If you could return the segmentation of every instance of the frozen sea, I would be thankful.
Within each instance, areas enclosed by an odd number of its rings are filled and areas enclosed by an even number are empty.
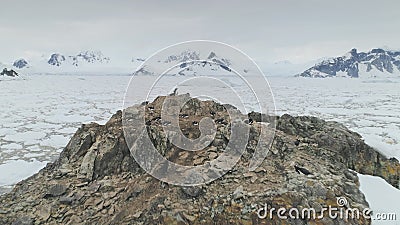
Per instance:
[[[37,172],[49,162],[55,160],[69,140],[82,123],[96,122],[102,124],[106,122],[112,114],[123,107],[123,100],[130,76],[94,76],[34,75],[15,79],[0,80],[0,193],[6,190],[17,182]],[[360,133],[364,138],[366,142],[380,151],[388,157],[395,157],[400,160],[400,78],[371,78],[361,79],[339,78],[313,79],[289,77],[268,77],[273,93],[278,114],[288,113],[292,115],[312,115],[328,120],[332,120],[344,123],[350,129]],[[382,188],[388,188],[386,183],[373,177],[360,175],[362,189],[374,210],[382,210],[387,212],[389,208],[382,208],[382,203],[375,197],[374,193],[380,193]],[[151,97],[168,94],[182,78],[168,77],[152,89]],[[214,85],[198,82],[190,82],[180,88],[183,92],[198,90],[208,90],[212,89],[223,96],[227,87]],[[246,93],[247,89],[236,82],[225,79],[225,84],[234,86]],[[400,198],[399,191],[390,189],[394,193],[391,199],[399,206]],[[141,89],[140,80],[152,79],[146,76],[135,80],[134,88]],[[374,221],[374,224],[389,224],[388,221]],[[400,212],[396,212],[398,219],[400,219]],[[138,104],[142,99],[137,99]]]

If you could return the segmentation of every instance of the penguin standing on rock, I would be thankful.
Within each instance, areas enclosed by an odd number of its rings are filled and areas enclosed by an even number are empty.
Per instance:
[[[180,114],[179,117],[182,118],[188,118],[190,116],[187,114]]]
[[[224,119],[222,118],[218,118],[220,119],[217,119],[216,118],[215,123],[220,124],[225,124],[224,121]]]
[[[312,173],[308,170],[306,168],[300,167],[296,165],[294,165],[295,171],[299,174],[303,174],[307,176],[308,175],[312,175]]]
[[[172,93],[168,96],[175,96],[179,93],[177,93],[178,88],[175,88],[173,92],[174,93]]]
[[[244,122],[249,125],[252,125],[254,121],[253,120],[252,118],[248,118],[250,119],[246,119]]]

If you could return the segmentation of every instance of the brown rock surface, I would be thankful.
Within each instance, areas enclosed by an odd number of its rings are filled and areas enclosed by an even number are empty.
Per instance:
[[[249,160],[252,156],[261,121],[270,121],[274,118],[253,113],[249,116],[256,121],[250,125],[250,140],[245,153],[236,165],[222,177],[212,182],[201,186],[187,187],[176,186],[161,182],[144,172],[132,158],[123,133],[122,112],[118,111],[105,125],[92,124],[84,125],[79,129],[65,148],[56,162],[49,164],[37,174],[17,184],[13,191],[0,197],[0,224],[196,224],[370,224],[369,219],[330,219],[327,215],[322,219],[295,219],[281,220],[274,216],[273,220],[257,218],[257,210],[266,204],[272,207],[294,207],[300,209],[313,207],[318,211],[325,206],[337,207],[337,197],[345,197],[351,207],[363,210],[368,204],[359,189],[358,177],[352,170],[362,173],[380,176],[393,186],[399,187],[400,164],[395,160],[386,158],[364,143],[359,134],[350,131],[337,122],[327,122],[314,117],[294,117],[287,115],[277,117],[276,136],[267,157],[255,171],[248,171]],[[193,123],[215,111],[214,120],[221,119],[217,126],[217,133],[214,140],[210,146],[200,152],[185,152],[170,145],[162,131],[161,122],[157,120],[164,97],[160,97],[148,105],[155,108],[147,117],[149,132],[157,149],[170,160],[183,165],[192,165],[204,163],[217,157],[223,150],[229,140],[229,117],[226,112],[226,106],[211,101],[203,102],[195,99],[183,109],[180,127],[186,136],[191,138],[200,136],[200,130]],[[296,172],[293,164],[306,168],[313,174],[307,176]],[[139,109],[139,105],[128,110]],[[300,140],[298,147],[294,142]]]

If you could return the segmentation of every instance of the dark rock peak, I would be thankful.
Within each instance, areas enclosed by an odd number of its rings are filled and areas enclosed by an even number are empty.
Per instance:
[[[18,76],[18,73],[12,69],[8,70],[7,68],[4,68],[0,74],[0,75],[5,76],[15,77]]]
[[[48,61],[48,64],[55,66],[61,66],[62,63],[66,60],[65,56],[58,53],[53,53],[50,57]]]
[[[374,54],[381,53],[383,54],[387,52],[385,50],[380,48],[375,48],[377,49],[373,49],[369,52],[372,53],[376,53]]]
[[[131,62],[137,62],[135,61],[139,62],[143,62],[147,60],[143,58],[132,58]]]
[[[173,55],[166,57],[168,58],[163,61],[166,63],[174,62],[178,62],[193,61],[200,60],[200,55],[198,52],[191,50],[188,49],[177,55]]]
[[[211,59],[216,57],[216,54],[213,52],[211,52],[207,58],[207,59]]]
[[[28,66],[28,62],[24,59],[21,58],[21,59],[16,60],[13,64],[13,66],[19,69],[20,69],[24,68]]]

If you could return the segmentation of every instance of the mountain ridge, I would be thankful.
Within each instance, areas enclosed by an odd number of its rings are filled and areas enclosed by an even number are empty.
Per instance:
[[[400,75],[400,51],[377,48],[367,52],[360,52],[354,48],[343,56],[328,58],[323,58],[319,63],[312,62],[300,64],[294,64],[286,60],[275,62],[259,62],[259,66],[266,75],[271,76],[289,76],[310,77],[320,78],[331,77],[349,77],[353,78],[362,77],[383,77]],[[19,58],[9,64],[0,63],[0,69],[6,68],[15,70],[22,74],[104,74],[102,73],[111,74],[119,73],[139,75],[151,75],[151,68],[137,68],[147,59],[142,57],[133,57],[124,61],[113,61],[111,57],[104,55],[100,50],[86,50],[73,54],[66,54],[55,52],[48,55],[48,57],[42,56],[40,60],[28,60],[24,58]],[[158,62],[160,66],[171,65],[172,70],[167,71],[173,75],[194,76],[201,74],[222,74],[233,71],[229,68],[241,65],[241,63],[213,51],[203,53],[201,58],[200,53],[189,49],[187,49],[175,54],[166,56],[155,62],[155,67]],[[245,74],[248,73],[248,69],[242,68],[237,72]],[[192,60],[194,62],[182,63],[188,60]]]
[[[363,77],[375,77],[385,75],[385,76],[398,75],[400,76],[400,51],[385,50],[380,48],[375,48],[368,52],[358,52],[356,48],[352,48],[349,52],[342,56],[321,61],[312,67],[295,76],[319,78],[332,77],[350,77],[354,78]]]

